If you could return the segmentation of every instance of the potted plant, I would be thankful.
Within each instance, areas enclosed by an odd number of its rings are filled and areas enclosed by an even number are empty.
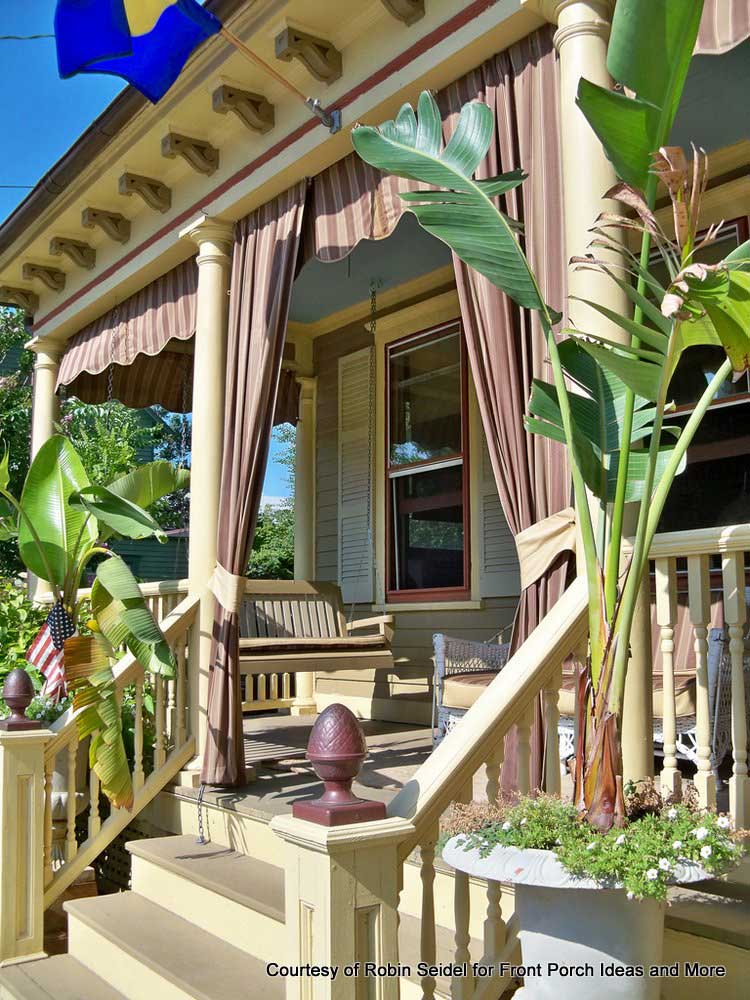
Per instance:
[[[588,299],[589,315],[598,314],[621,329],[623,342],[615,342],[591,329],[560,329],[562,303],[548,304],[518,240],[518,224],[499,209],[496,198],[524,181],[520,171],[477,182],[471,175],[487,153],[493,132],[492,110],[477,101],[464,106],[451,140],[442,151],[441,117],[430,93],[421,94],[416,112],[406,104],[393,122],[355,128],[351,139],[361,158],[381,170],[431,185],[431,189],[402,194],[420,224],[522,307],[536,312],[546,340],[554,384],[534,379],[526,422],[528,430],[564,444],[568,452],[589,592],[589,648],[579,681],[574,807],[564,813],[586,844],[624,836],[628,845],[635,825],[657,821],[628,817],[623,789],[621,743],[623,700],[636,600],[648,563],[648,553],[670,489],[707,408],[727,377],[750,367],[750,242],[741,246],[721,262],[708,266],[695,262],[696,251],[715,237],[712,229],[701,241],[696,234],[699,208],[707,177],[706,156],[695,149],[691,166],[681,150],[666,147],[698,32],[703,4],[671,0],[617,0],[608,50],[608,69],[622,89],[611,91],[581,79],[577,100],[621,179],[605,196],[621,201],[629,214],[604,214],[593,223],[592,253],[574,263],[606,273],[633,303],[633,315],[622,315]],[[612,944],[626,936],[616,922],[661,924],[649,903],[637,907],[627,897],[618,853],[602,850],[598,857],[613,863],[588,874],[623,904],[616,908],[594,892],[577,893],[574,910],[560,897],[570,938],[559,924],[553,931],[570,943],[583,923],[592,928],[604,920]],[[507,881],[518,867],[527,886],[531,868],[550,884],[538,892],[570,892],[559,880],[576,876],[572,848],[557,851],[556,836],[532,843],[510,833],[522,829],[512,824],[493,844],[492,853]],[[670,383],[681,354],[689,345],[723,345],[727,356],[706,387],[684,429],[669,425]],[[652,212],[660,180],[674,205],[675,233],[669,238]],[[627,552],[622,545],[625,505],[640,503],[633,545]],[[645,58],[639,39],[663,39],[663,60]],[[670,276],[665,288],[648,267],[655,248]],[[544,929],[531,927],[531,908],[521,918],[525,950]],[[672,878],[691,878],[695,869],[666,854]],[[543,865],[531,857],[519,862],[517,850],[551,851]],[[659,985],[645,981],[641,993],[632,987],[627,996],[657,996]],[[459,868],[473,865],[467,854],[464,865],[453,843],[445,851]],[[719,818],[706,816],[695,829],[718,830]],[[641,251],[634,254],[623,235],[636,231]],[[653,899],[645,882],[629,891]],[[719,863],[728,865],[736,856],[726,848]],[[528,996],[548,996],[536,981]],[[582,980],[566,980],[581,997]],[[563,978],[553,988],[567,995]],[[590,510],[589,497],[597,500],[596,513]],[[661,943],[654,930],[649,942]]]
[[[17,537],[20,557],[28,571],[49,584],[54,606],[34,644],[41,650],[46,642],[47,681],[44,692],[57,700],[66,690],[71,695],[81,743],[90,738],[89,761],[99,777],[101,788],[114,807],[130,808],[134,797],[123,739],[121,712],[116,694],[112,666],[118,651],[125,645],[148,672],[173,678],[176,662],[164,636],[145,603],[137,583],[125,562],[105,545],[114,536],[165,539],[165,535],[146,508],[165,495],[187,485],[188,474],[164,461],[149,463],[105,486],[92,485],[72,444],[63,435],[54,435],[42,446],[31,464],[19,500],[9,492],[8,454],[0,462],[0,538]],[[91,559],[99,559],[91,595],[90,616],[82,635],[83,615],[90,613],[77,594]]]

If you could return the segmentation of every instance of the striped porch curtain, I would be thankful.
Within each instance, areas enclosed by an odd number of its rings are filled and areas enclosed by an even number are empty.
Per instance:
[[[717,55],[728,51],[750,37],[750,0],[704,0],[704,7],[695,52],[699,55]]]

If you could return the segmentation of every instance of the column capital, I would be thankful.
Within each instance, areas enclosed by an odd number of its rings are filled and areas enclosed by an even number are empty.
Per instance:
[[[554,37],[554,43],[559,52],[561,44],[571,38],[584,34],[594,34],[608,39],[614,7],[614,0],[522,0],[523,7],[536,13],[552,24],[560,25]]]
[[[28,342],[24,346],[36,355],[35,368],[54,368],[58,366],[65,349],[65,345],[57,341],[53,341],[42,338],[34,338]]]
[[[231,260],[232,249],[234,238],[234,223],[223,219],[201,215],[180,232],[180,238],[192,241],[200,249],[197,259],[198,265],[210,261],[228,264]]]
[[[296,380],[300,388],[300,399],[312,399],[314,395],[315,389],[317,382],[317,376],[296,375]]]

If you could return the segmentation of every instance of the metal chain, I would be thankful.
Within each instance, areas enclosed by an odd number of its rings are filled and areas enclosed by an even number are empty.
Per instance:
[[[205,784],[201,782],[197,802],[197,811],[198,833],[197,843],[203,845],[208,842],[204,835],[203,816],[202,808],[205,789]]]
[[[180,434],[180,451],[179,464],[187,468],[187,416],[188,394],[188,379],[187,370],[183,373],[182,392],[182,406]]]
[[[113,400],[113,386],[115,358],[115,346],[118,329],[119,311],[118,306],[115,306],[113,312],[113,321],[112,332],[110,338],[110,355],[107,379],[107,393],[106,400],[107,404],[111,404]],[[111,406],[109,406],[109,411],[111,415]]]

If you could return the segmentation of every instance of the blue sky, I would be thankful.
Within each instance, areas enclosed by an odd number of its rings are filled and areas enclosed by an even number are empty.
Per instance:
[[[124,84],[116,78],[103,75],[82,75],[63,81],[58,78],[54,39],[43,39],[34,41],[0,41],[0,112],[2,116],[4,138],[0,160],[0,219],[6,218],[34,185],[119,92]],[[0,0],[0,35],[52,34],[55,0]],[[287,494],[284,470],[275,463],[276,445],[272,444],[264,491],[266,497],[281,497]],[[22,185],[27,187],[15,188],[6,185]]]

